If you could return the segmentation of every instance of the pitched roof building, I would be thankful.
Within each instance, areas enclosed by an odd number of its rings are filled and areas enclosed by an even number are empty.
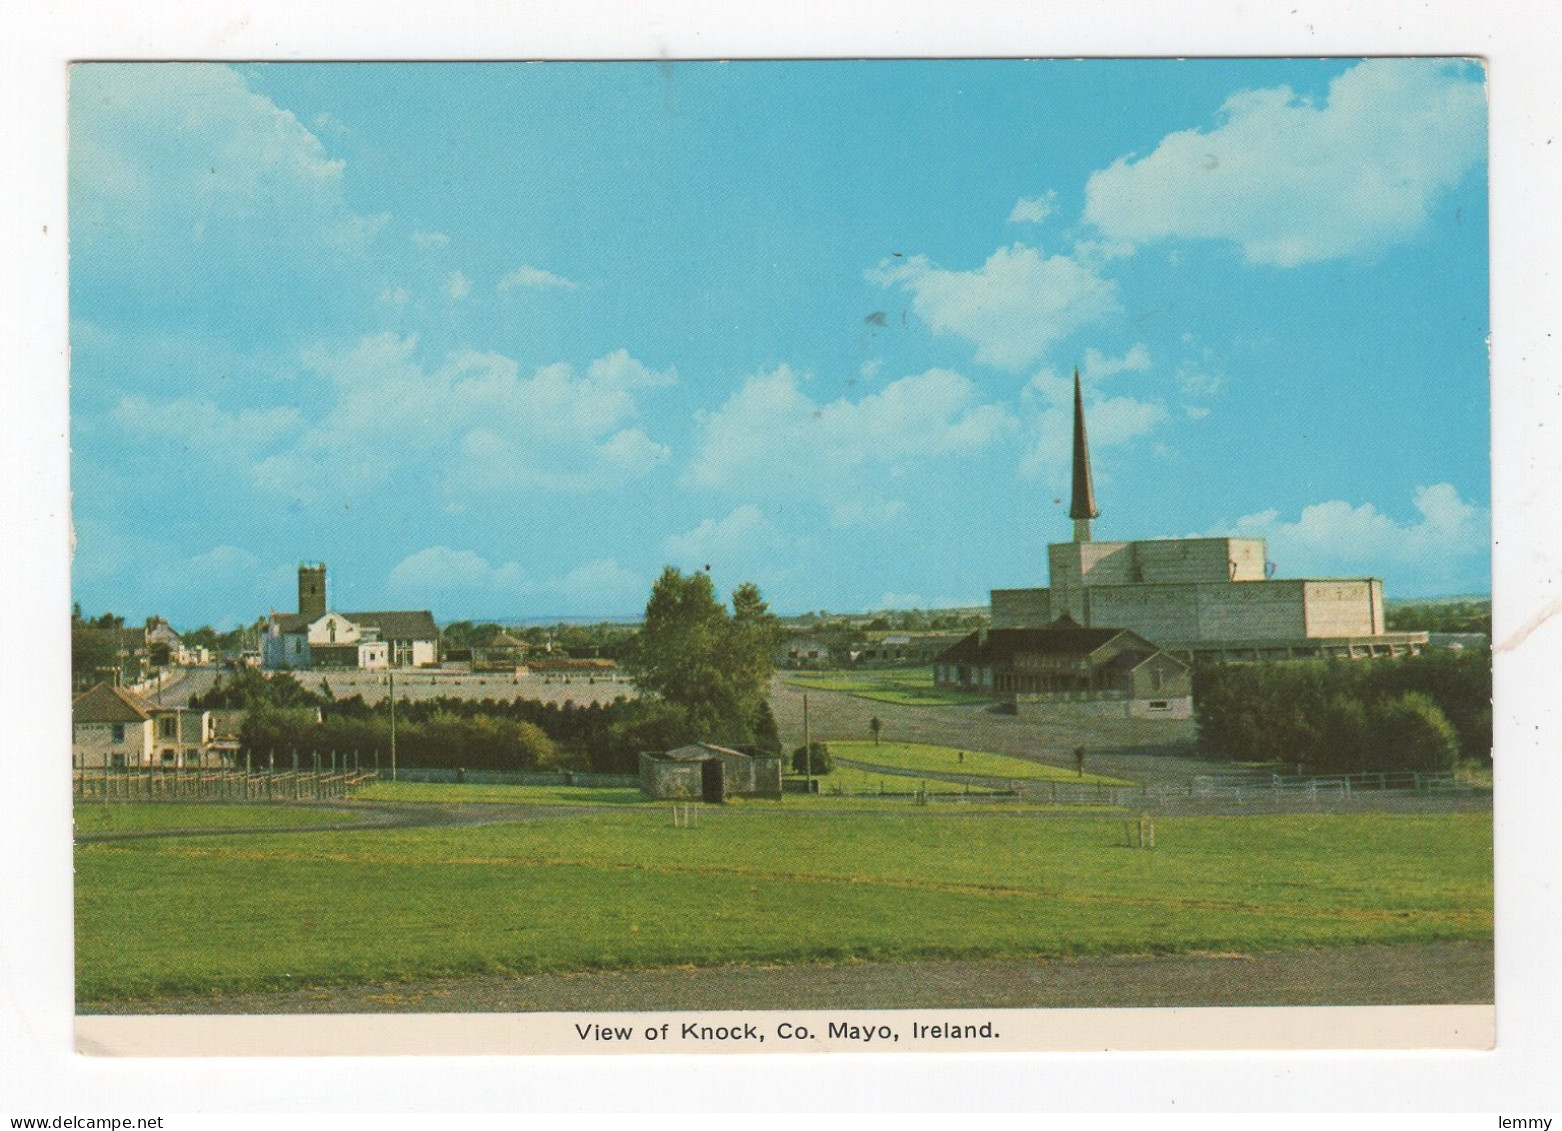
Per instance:
[[[1191,713],[1191,676],[1188,665],[1165,652],[1139,634],[1123,628],[1085,628],[1064,617],[1046,627],[977,630],[938,656],[934,666],[935,685],[987,695],[1013,703],[1023,715],[1030,708],[1067,702],[1094,705],[1095,712],[1150,717],[1187,718]]]

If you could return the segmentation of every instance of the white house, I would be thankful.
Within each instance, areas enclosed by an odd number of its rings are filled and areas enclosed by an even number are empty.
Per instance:
[[[150,765],[154,741],[153,715],[150,705],[133,693],[106,683],[101,683],[75,698],[72,705],[73,723],[72,762],[79,767],[120,767]]]

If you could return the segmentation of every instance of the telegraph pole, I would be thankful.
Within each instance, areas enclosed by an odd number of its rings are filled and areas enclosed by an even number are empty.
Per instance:
[[[394,662],[388,670],[390,708],[390,747],[391,775],[392,781],[397,781],[396,740],[396,726],[394,684]]]
[[[804,691],[803,698],[803,707],[805,738],[804,748],[805,754],[805,794],[812,794],[813,790],[811,736],[808,696]]]

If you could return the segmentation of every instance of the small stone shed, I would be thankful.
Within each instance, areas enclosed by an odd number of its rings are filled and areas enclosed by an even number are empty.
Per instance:
[[[661,753],[642,753],[640,757],[640,786],[644,795],[655,798],[682,798],[720,801],[736,796],[780,798],[782,786],[781,758],[775,755],[751,754],[698,742]]]

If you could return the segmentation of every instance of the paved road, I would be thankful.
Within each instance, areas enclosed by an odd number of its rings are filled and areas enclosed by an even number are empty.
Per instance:
[[[216,665],[175,668],[171,679],[160,688],[145,693],[144,698],[163,706],[187,706],[191,698],[210,690],[215,683],[220,670]]]

